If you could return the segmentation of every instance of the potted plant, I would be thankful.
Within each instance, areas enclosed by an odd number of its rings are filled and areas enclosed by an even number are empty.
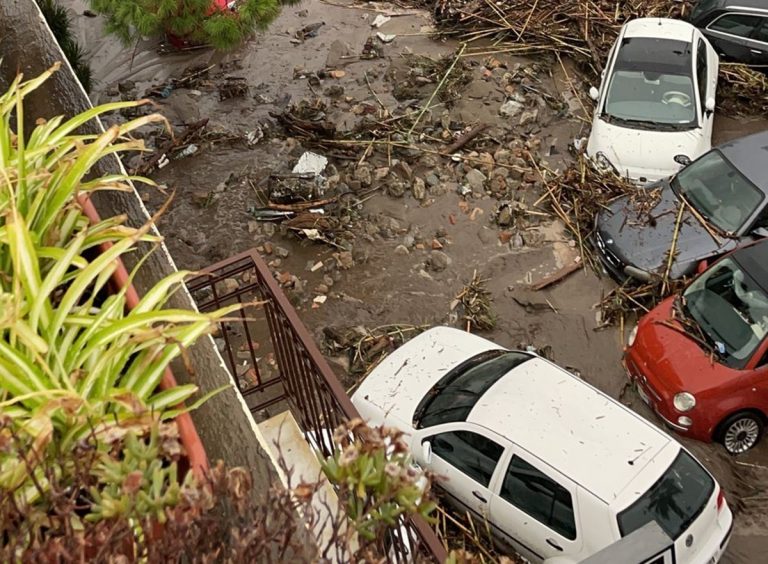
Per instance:
[[[90,136],[77,133],[81,125],[105,112],[138,105],[143,102],[124,102],[97,107],[67,120],[60,117],[39,121],[31,133],[24,132],[24,98],[55,71],[58,64],[41,76],[25,82],[19,76],[0,100],[0,415],[0,493],[25,515],[36,515],[28,524],[27,542],[33,542],[44,526],[64,517],[75,531],[80,521],[123,517],[135,524],[134,535],[154,534],[147,524],[163,523],[167,508],[178,502],[180,491],[194,480],[192,473],[180,476],[180,465],[203,471],[207,466],[203,448],[187,414],[216,391],[182,407],[199,391],[194,384],[177,385],[168,368],[170,363],[237,306],[206,314],[163,307],[189,273],[179,271],[161,280],[142,297],[137,294],[121,258],[142,242],[158,245],[161,239],[151,232],[152,220],[137,228],[127,227],[124,217],[99,218],[87,195],[97,190],[132,190],[130,180],[151,181],[118,174],[89,179],[86,175],[99,160],[114,153],[142,149],[144,144],[127,136],[138,128],[164,119],[157,115],[145,116]],[[50,489],[62,490],[78,510],[62,513],[50,503]],[[82,457],[91,458],[87,477],[82,478]],[[184,465],[182,448],[190,459]]]

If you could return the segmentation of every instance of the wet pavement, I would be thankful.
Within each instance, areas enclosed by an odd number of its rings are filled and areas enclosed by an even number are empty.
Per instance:
[[[163,88],[171,77],[180,77],[194,65],[211,68],[208,81],[199,86],[169,90],[167,98],[154,97],[157,108],[179,129],[202,118],[209,118],[208,129],[231,141],[202,141],[196,154],[172,162],[151,176],[176,196],[159,226],[179,267],[197,269],[259,245],[276,273],[296,276],[288,292],[300,315],[321,344],[325,327],[461,324],[450,304],[475,273],[487,281],[497,322],[493,330],[481,334],[507,347],[549,347],[556,362],[580,373],[585,380],[626,403],[652,421],[661,423],[625,385],[626,379],[620,363],[624,338],[619,328],[599,328],[597,304],[613,283],[581,269],[542,291],[530,287],[578,257],[578,245],[559,223],[541,215],[532,204],[541,195],[523,183],[513,197],[529,204],[511,232],[493,221],[500,200],[485,189],[463,196],[458,193],[468,169],[447,157],[421,152],[394,155],[410,164],[412,176],[426,180],[427,196],[417,199],[414,187],[394,198],[385,178],[354,203],[349,236],[338,240],[340,245],[351,248],[351,261],[339,259],[340,248],[303,239],[279,225],[256,222],[248,210],[259,203],[259,189],[273,172],[289,172],[304,150],[301,140],[283,134],[270,115],[316,93],[328,100],[327,119],[341,128],[351,129],[360,120],[355,111],[363,103],[401,113],[404,100],[394,97],[407,69],[406,55],[425,55],[434,59],[454,52],[457,44],[430,39],[430,18],[426,12],[374,4],[347,7],[315,0],[285,9],[269,30],[234,53],[223,55],[205,50],[158,56],[156,42],[142,42],[133,50],[101,36],[99,19],[83,17],[84,0],[66,0],[77,28],[91,54],[96,84],[92,97],[96,103]],[[478,160],[487,152],[502,160],[498,150],[518,150],[522,141],[533,143],[550,169],[561,167],[572,139],[585,135],[587,125],[569,86],[585,90],[570,66],[532,65],[533,61],[497,54],[498,68],[484,56],[466,58],[470,80],[444,118],[464,124],[492,123],[489,133],[477,138]],[[737,517],[725,563],[755,562],[768,546],[767,498],[762,490],[768,476],[768,440],[747,455],[732,459],[718,446],[684,441],[718,478]],[[501,117],[498,110],[506,98],[504,72],[520,68],[536,73],[536,88],[562,105],[560,111],[540,102],[533,122],[520,125],[521,116]],[[767,122],[716,117],[714,143],[766,128]],[[245,78],[248,95],[221,101],[215,86],[228,76]],[[391,43],[375,42],[384,56],[369,61],[358,58],[367,39],[378,32],[397,35]],[[342,181],[353,183],[361,155],[332,159]],[[365,157],[374,171],[397,167],[392,155],[383,149]],[[343,358],[329,359],[347,388],[356,385]],[[344,72],[314,83],[304,77],[329,66]],[[142,197],[155,209],[165,200],[163,194],[144,187]],[[251,147],[242,137],[262,126],[266,137]],[[320,21],[315,36],[299,40],[295,32]],[[371,23],[380,12],[393,17],[380,28],[372,28]],[[413,95],[422,100],[436,87],[432,84]],[[437,107],[427,119],[439,119],[443,108]],[[319,295],[328,296],[322,305],[312,301]]]

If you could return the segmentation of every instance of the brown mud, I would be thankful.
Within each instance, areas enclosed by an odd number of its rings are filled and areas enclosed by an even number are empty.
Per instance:
[[[258,190],[273,172],[289,172],[305,149],[300,139],[286,135],[270,115],[317,94],[327,102],[326,119],[340,129],[351,130],[372,106],[400,116],[408,110],[408,96],[423,104],[437,84],[417,81],[408,88],[414,54],[436,59],[456,52],[456,43],[432,40],[429,13],[376,3],[348,6],[314,0],[286,9],[268,30],[233,53],[223,55],[204,50],[158,55],[158,42],[146,41],[128,49],[101,33],[102,20],[83,16],[84,0],[64,0],[91,55],[95,80],[94,102],[141,96],[166,88],[171,77],[180,78],[193,66],[210,69],[206,78],[190,87],[168,89],[152,100],[178,130],[205,117],[219,141],[201,140],[195,154],[174,160],[151,176],[176,197],[159,225],[178,267],[197,269],[258,246],[287,290],[301,317],[322,345],[325,328],[361,326],[370,329],[387,325],[462,325],[451,302],[475,274],[486,280],[496,318],[496,327],[482,335],[508,347],[534,346],[659,425],[659,421],[625,385],[626,379],[620,363],[624,338],[619,327],[599,329],[597,304],[613,283],[583,269],[538,292],[529,287],[574,261],[579,246],[558,222],[539,214],[533,204],[541,194],[523,180],[505,175],[506,196],[522,203],[512,225],[499,226],[495,213],[501,201],[486,184],[460,196],[472,167],[435,154],[400,151],[394,157],[384,149],[365,156],[375,177],[380,170],[383,178],[355,187],[361,158],[330,158],[340,178],[356,195],[348,212],[353,219],[336,242],[347,250],[301,238],[278,223],[257,222],[248,209],[259,204]],[[586,87],[571,66],[499,55],[465,58],[468,83],[457,85],[460,96],[451,107],[437,106],[425,116],[436,136],[452,122],[468,126],[486,122],[493,127],[462,151],[496,155],[483,171],[490,181],[505,151],[527,141],[553,171],[569,158],[568,144],[589,131],[581,106]],[[763,490],[768,478],[768,440],[746,456],[730,459],[719,446],[683,441],[710,468],[725,489],[737,521],[725,562],[755,562],[768,547],[768,498]],[[535,91],[527,90],[523,111],[536,110],[536,115],[501,117],[498,110],[507,98],[509,75],[526,74]],[[766,128],[766,120],[740,121],[717,116],[714,143]],[[217,87],[228,77],[244,78],[249,90],[245,96],[221,100]],[[373,39],[382,56],[371,60],[358,59],[366,40],[377,32],[396,35],[391,43]],[[392,191],[390,170],[398,168],[397,159],[406,160],[412,172],[404,190]],[[344,384],[351,389],[357,380],[348,374],[349,359],[335,353],[328,358]],[[165,200],[165,194],[145,187],[141,196],[154,210]],[[328,67],[344,72],[315,81],[305,78]],[[251,146],[243,137],[261,128],[265,137]],[[371,23],[379,13],[392,16],[381,28],[372,28]],[[417,194],[411,183],[417,177],[425,180],[426,194]],[[297,32],[322,22],[310,36]],[[314,303],[316,296],[328,296],[322,304]]]

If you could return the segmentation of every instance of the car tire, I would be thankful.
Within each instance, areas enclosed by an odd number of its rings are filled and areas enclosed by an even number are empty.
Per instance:
[[[754,412],[744,411],[735,414],[726,419],[719,427],[718,439],[723,445],[728,453],[734,455],[743,453],[754,447],[761,440],[765,427],[765,423],[764,418],[759,414]]]

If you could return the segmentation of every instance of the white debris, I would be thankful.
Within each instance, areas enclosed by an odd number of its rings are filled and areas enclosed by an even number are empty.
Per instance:
[[[513,100],[508,100],[503,103],[499,109],[499,114],[506,117],[512,117],[519,113],[523,109],[523,104],[517,101]]]
[[[379,28],[383,25],[391,20],[391,17],[380,14],[371,22],[371,27]]]
[[[298,162],[294,167],[292,171],[293,173],[304,174],[312,174],[319,175],[325,168],[328,163],[328,159],[325,157],[312,152],[306,152],[301,155]]]
[[[317,295],[313,300],[314,303],[318,304],[322,304],[326,302],[327,298],[327,296],[325,295]]]
[[[396,34],[385,34],[381,32],[377,32],[377,37],[381,42],[386,44],[390,43],[396,38]]]

